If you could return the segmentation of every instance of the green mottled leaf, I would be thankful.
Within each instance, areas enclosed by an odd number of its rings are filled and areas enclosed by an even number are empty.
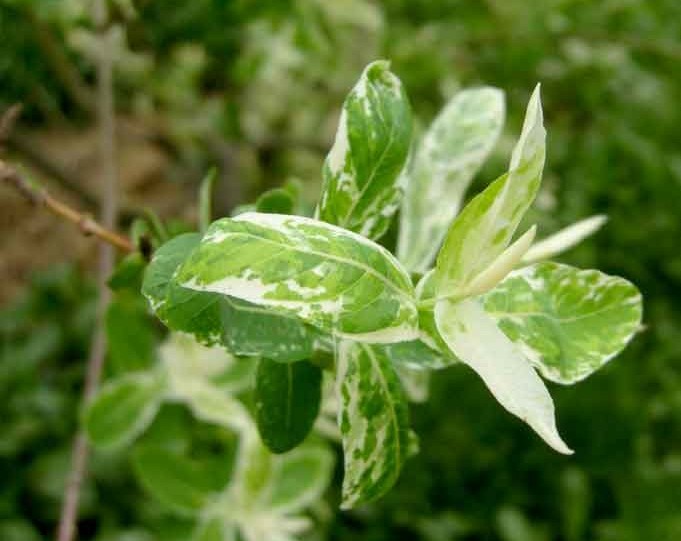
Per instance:
[[[552,235],[533,244],[523,257],[521,262],[528,264],[551,258],[568,250],[576,245],[586,238],[595,233],[604,225],[607,220],[606,215],[595,215],[570,225]]]
[[[178,267],[198,246],[202,236],[192,233],[176,237],[159,248],[149,266],[145,276],[143,291],[160,320],[173,330],[192,334],[196,340],[206,345],[223,344],[232,354],[248,356],[261,355],[281,361],[295,361],[310,357],[320,333],[291,316],[272,313],[260,306],[235,298],[212,293],[187,289],[178,284],[173,277]]]
[[[495,319],[502,330],[520,349],[545,378],[559,383],[568,384],[584,379],[620,352],[639,329],[642,314],[641,297],[635,286],[622,278],[607,275],[595,270],[581,270],[557,263],[545,262],[515,271],[483,298],[485,310]]]
[[[108,306],[105,319],[105,325],[107,337],[108,361],[116,374],[144,370],[152,366],[154,362],[155,339],[152,325],[153,321],[149,316],[144,300],[140,298],[138,294],[134,295],[127,291],[118,293]]]
[[[408,156],[411,140],[411,114],[408,100],[399,79],[389,71],[389,63],[385,61],[375,61],[367,66],[355,87],[349,93],[344,103],[334,144],[324,163],[322,193],[316,216],[321,220],[344,227],[373,239],[381,237],[386,230],[401,201],[403,190],[398,184],[398,178]]]
[[[347,509],[359,504],[371,501],[385,494],[394,484],[408,455],[409,439],[409,419],[408,406],[397,375],[389,359],[380,349],[368,344],[346,341],[340,342],[337,361],[337,392],[339,403],[338,421],[342,437],[345,467],[342,508]]]
[[[427,401],[429,394],[431,376],[431,372],[421,368],[415,369],[406,364],[396,364],[395,367],[401,383],[407,397],[409,401],[416,403],[423,403]],[[394,362],[393,358],[390,359]]]
[[[135,473],[143,487],[161,503],[175,512],[185,515],[198,515],[204,506],[214,498],[224,487],[227,481],[223,472],[216,471],[215,466],[193,460],[160,447],[142,446],[135,450],[132,461]]]
[[[300,511],[316,502],[321,498],[329,483],[333,471],[334,457],[328,448],[316,446],[297,448],[292,452],[282,456],[276,464],[273,475],[272,488],[268,508],[279,513],[291,513]]]
[[[299,445],[309,433],[318,414],[321,397],[321,384],[322,374],[321,369],[307,361],[301,361],[293,363],[280,363],[264,358],[259,361],[256,375],[255,398],[255,417],[261,439],[273,453],[283,453]]]
[[[400,227],[397,253],[399,258],[411,272],[424,272],[429,269],[452,221],[459,211],[463,197],[473,178],[492,150],[500,134],[505,115],[504,96],[501,90],[489,87],[481,87],[462,91],[454,95],[429,127],[418,147],[408,173],[405,197],[400,216]]]
[[[477,299],[465,299],[459,302],[448,300],[439,300],[435,306],[435,320],[441,335],[456,356],[469,366],[478,374],[500,404],[511,413],[524,421],[556,451],[567,454],[572,452],[559,436],[556,426],[553,402],[543,382],[530,363],[513,343],[502,332],[491,317],[487,315]]]
[[[176,280],[185,288],[222,294],[267,307],[279,313],[293,315],[326,331],[368,341],[389,342],[413,339],[417,332],[417,314],[412,286],[409,277],[397,261],[387,250],[357,234],[310,218],[270,214],[246,213],[232,219],[221,219],[213,224],[199,246],[179,270]]]
[[[125,375],[103,386],[95,398],[86,409],[84,417],[84,427],[87,435],[92,444],[101,448],[119,447],[133,440],[149,426],[157,412],[164,394],[164,384],[154,373],[138,373]]]
[[[530,100],[520,138],[513,152],[508,172],[495,181],[467,205],[451,226],[437,260],[436,269],[437,297],[465,297],[469,295],[466,288],[477,276],[488,268],[506,249],[522,217],[533,201],[540,185],[545,156],[545,131],[543,125],[539,91],[537,86]]]

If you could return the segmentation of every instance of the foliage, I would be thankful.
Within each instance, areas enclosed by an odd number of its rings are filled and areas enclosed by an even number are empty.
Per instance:
[[[293,176],[303,180],[301,214],[316,196],[322,157],[332,138],[342,96],[367,61],[386,56],[410,94],[415,133],[419,133],[460,88],[492,84],[507,90],[508,127],[478,178],[491,179],[502,169],[501,156],[510,153],[512,143],[506,134],[520,125],[527,90],[541,79],[549,134],[544,182],[521,230],[536,222],[542,235],[594,213],[607,214],[610,221],[595,237],[559,259],[563,262],[629,277],[646,296],[646,328],[621,357],[575,389],[550,386],[560,417],[561,432],[577,453],[568,462],[541,449],[525,429],[497,410],[469,370],[452,369],[436,373],[428,402],[410,407],[412,425],[422,442],[418,459],[406,462],[399,483],[381,501],[337,516],[330,529],[332,539],[644,539],[679,538],[678,508],[680,423],[677,330],[681,322],[677,291],[681,285],[678,255],[679,74],[677,38],[681,16],[677,2],[583,3],[389,1],[377,6],[363,2],[295,2],[294,8],[277,3],[226,3],[220,10],[211,2],[192,2],[190,7],[165,9],[157,2],[139,2],[137,18],[127,21],[129,45],[134,52],[153,53],[153,70],[119,79],[119,108],[140,115],[149,108],[177,125],[186,152],[206,163],[215,161],[195,134],[220,134],[237,142],[237,177],[251,195]],[[3,524],[0,537],[30,539],[31,526],[51,537],[59,488],[52,491],[51,505],[26,505],[39,497],[29,464],[60,446],[65,451],[75,424],[79,370],[70,370],[88,346],[86,331],[57,339],[58,349],[35,354],[40,365],[60,368],[25,374],[25,384],[11,386],[12,403],[29,404],[40,397],[46,385],[68,407],[54,424],[45,416],[30,416],[42,435],[68,424],[46,444],[42,438],[27,440],[21,452],[6,459],[13,480],[3,507]],[[82,512],[81,531],[84,538],[156,537],[165,540],[189,535],[184,520],[173,518],[141,494],[123,457],[96,460],[93,479]],[[73,113],[74,104],[35,41],[33,26],[11,7],[32,2],[0,2],[4,47],[0,53],[2,102],[25,101],[29,120],[40,123]],[[200,463],[209,460],[216,440],[213,426],[193,422],[184,407],[165,404],[148,435],[177,432],[168,445],[186,447]],[[31,324],[32,331],[2,331],[3,359],[12,370],[30,366],[31,350],[14,344],[48,340],[50,334]],[[435,367],[453,362],[421,342],[385,345],[393,358],[403,358],[398,374],[408,369],[412,346]],[[64,36],[74,24],[68,16],[53,19],[41,11],[86,79],[92,74]],[[35,307],[31,321],[64,326],[64,314],[80,312],[82,294],[60,313]],[[26,424],[18,411],[3,418],[13,434]],[[46,460],[41,472],[64,471],[64,461]],[[380,242],[392,248],[396,234],[394,226]],[[529,332],[537,321],[515,321]],[[434,328],[435,322],[420,320],[420,326]]]

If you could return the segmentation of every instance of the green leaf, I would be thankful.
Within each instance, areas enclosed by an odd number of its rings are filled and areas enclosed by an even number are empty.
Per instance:
[[[157,412],[164,394],[164,386],[155,373],[138,373],[123,376],[106,384],[87,408],[84,415],[84,427],[89,440],[94,445],[100,448],[109,448],[118,447],[130,442],[142,433],[151,423]]]
[[[412,339],[417,333],[417,312],[410,278],[394,257],[384,248],[357,234],[310,218],[270,214],[246,213],[232,219],[224,218],[214,223],[198,247],[178,271],[177,282],[188,289],[218,293],[261,305],[279,313],[293,315],[325,331],[373,342],[391,342]]]
[[[320,333],[291,316],[272,313],[260,306],[238,299],[218,294],[187,289],[178,284],[173,278],[178,267],[198,246],[201,239],[200,234],[193,233],[179,236],[164,244],[155,254],[145,274],[143,291],[160,320],[171,329],[191,334],[204,345],[222,344],[233,354],[246,356],[261,355],[281,361],[295,361],[310,357]]]
[[[477,299],[466,299],[459,302],[448,300],[439,300],[435,306],[435,320],[441,335],[456,356],[469,366],[478,374],[500,404],[511,413],[525,422],[552,447],[557,451],[566,454],[572,453],[560,437],[556,427],[553,402],[543,382],[530,363],[496,325],[493,319],[487,315]]]
[[[436,269],[437,297],[465,297],[467,287],[477,276],[488,268],[506,249],[521,219],[533,201],[540,185],[545,156],[545,131],[543,125],[538,86],[530,99],[521,135],[512,155],[509,171],[494,182],[466,206],[451,226],[437,260]]]
[[[409,401],[416,403],[424,403],[428,400],[430,386],[431,372],[419,367],[417,370],[403,363],[394,365],[405,393]],[[391,356],[391,360],[394,362],[396,361]]]
[[[409,439],[409,415],[407,403],[397,375],[389,359],[381,350],[370,345],[345,340],[340,343],[337,361],[337,392],[339,403],[338,421],[343,443],[345,470],[342,493],[343,497],[341,508],[345,509],[374,500],[387,492],[394,484],[408,455]]]
[[[287,214],[293,214],[296,206],[296,199],[294,194],[289,190],[285,188],[273,188],[260,195],[255,205],[255,211],[264,213]]]
[[[201,183],[199,191],[199,229],[203,232],[208,228],[212,220],[212,214],[213,192],[215,183],[217,176],[217,170],[213,167],[206,174]]]
[[[267,508],[282,514],[301,511],[319,500],[328,486],[333,472],[334,457],[328,448],[317,446],[301,447],[283,456],[277,461],[273,475],[271,494]]]
[[[149,316],[144,301],[137,294],[133,295],[128,292],[122,292],[117,294],[109,305],[106,314],[105,323],[107,338],[108,361],[116,374],[134,371],[140,371],[151,367],[154,362],[155,339],[152,324],[152,320]]]
[[[473,178],[492,150],[502,129],[505,113],[504,96],[501,90],[489,87],[482,87],[462,91],[454,95],[431,124],[419,145],[409,169],[405,197],[400,216],[400,228],[397,252],[399,258],[411,272],[424,272],[429,269],[452,221],[459,211],[463,197]]]
[[[200,523],[192,534],[191,541],[233,541],[237,539],[235,530],[233,526],[227,526],[222,518],[217,517],[205,520]]]
[[[128,289],[138,292],[141,286],[143,274],[147,263],[141,253],[135,251],[123,258],[117,265],[107,283],[110,288],[115,291],[119,291],[124,289]]]
[[[259,361],[256,375],[255,398],[255,417],[261,439],[273,453],[283,453],[299,445],[309,433],[318,414],[321,397],[321,384],[322,374],[321,369],[307,361],[301,361],[293,363],[280,363],[264,358]]]
[[[523,257],[521,262],[528,264],[551,258],[564,252],[577,245],[583,240],[597,232],[607,221],[607,216],[603,215],[595,215],[570,225],[552,235],[533,244]]]
[[[162,504],[179,514],[192,516],[200,513],[203,507],[213,499],[224,488],[226,481],[222,472],[216,472],[214,468],[160,447],[142,446],[134,451],[132,461],[135,473],[143,487]]]
[[[514,272],[483,298],[485,310],[495,319],[502,330],[520,349],[545,378],[559,383],[570,384],[582,380],[601,367],[621,351],[639,329],[642,315],[641,295],[633,284],[619,277],[610,276],[595,270],[581,270],[568,266],[546,261]]]
[[[323,188],[316,215],[319,219],[351,230],[373,239],[382,237],[401,201],[403,191],[397,180],[408,156],[411,140],[411,114],[408,100],[399,79],[389,71],[389,61],[377,61],[368,65],[354,88],[349,93],[344,103],[334,144],[327,157],[323,169]]]

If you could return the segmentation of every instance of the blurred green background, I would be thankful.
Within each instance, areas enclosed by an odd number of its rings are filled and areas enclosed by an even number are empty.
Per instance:
[[[545,181],[532,215],[543,236],[592,213],[608,214],[607,227],[561,260],[623,276],[637,284],[644,294],[646,329],[623,354],[588,381],[568,389],[552,385],[561,432],[577,453],[568,459],[554,453],[493,401],[473,372],[455,368],[436,374],[429,402],[411,407],[415,429],[421,440],[421,454],[409,461],[397,486],[385,499],[355,511],[331,515],[326,530],[313,532],[311,539],[353,540],[670,541],[681,539],[681,94],[681,3],[676,0],[547,0],[406,0],[370,1],[112,0],[110,17],[121,28],[115,51],[124,229],[133,213],[148,206],[168,218],[193,221],[195,186],[210,165],[220,168],[217,209],[220,214],[293,177],[301,181],[311,203],[318,193],[322,160],[330,145],[344,95],[370,60],[386,57],[407,88],[419,126],[425,126],[450,95],[461,88],[486,83],[506,90],[509,120],[495,154],[478,178],[478,188],[502,171],[532,87],[541,81],[549,145]],[[34,212],[2,186],[0,234],[0,540],[27,541],[53,537],[78,412],[83,371],[93,319],[92,242]],[[88,209],[96,199],[97,177],[91,173],[95,47],[86,2],[78,0],[0,0],[0,110],[19,100],[25,105],[21,123],[7,144],[12,157],[77,206]],[[82,539],[142,541],[186,539],[185,526],[153,503],[135,481],[126,456],[94,456],[93,472],[85,487],[80,525]],[[195,430],[185,414],[169,412],[183,430]],[[330,500],[337,500],[341,475],[337,470]]]

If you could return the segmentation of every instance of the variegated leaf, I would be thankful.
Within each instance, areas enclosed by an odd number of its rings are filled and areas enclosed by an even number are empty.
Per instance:
[[[558,383],[569,384],[584,379],[620,352],[639,329],[642,315],[641,295],[633,284],[619,277],[610,276],[595,270],[581,270],[568,266],[550,262],[544,262],[515,271],[483,298],[485,310],[495,319],[502,330],[522,351],[543,376]]]
[[[607,216],[603,215],[595,215],[570,225],[552,235],[533,244],[523,257],[521,262],[528,264],[551,258],[564,252],[577,245],[583,240],[597,232],[607,221]]]
[[[454,95],[431,124],[418,147],[407,175],[406,192],[400,215],[400,227],[397,253],[399,258],[411,272],[424,272],[429,269],[452,221],[459,212],[463,197],[473,178],[492,150],[500,134],[505,114],[504,96],[501,90],[489,87],[481,87],[462,91]]]
[[[340,343],[337,359],[337,393],[339,401],[338,421],[342,437],[345,467],[342,508],[346,509],[376,499],[388,491],[394,484],[408,455],[409,437],[409,419],[408,406],[397,375],[389,359],[380,349],[370,345],[345,340]]]
[[[235,355],[251,356],[260,355],[284,362],[309,358],[317,341],[321,339],[319,332],[290,315],[274,314],[260,306],[232,297],[184,288],[173,278],[177,269],[199,244],[201,237],[198,233],[188,233],[171,239],[157,250],[146,271],[142,291],[159,319],[172,330],[191,334],[196,340],[205,345],[222,344]]]
[[[494,182],[468,204],[451,226],[437,260],[436,271],[437,297],[466,297],[465,288],[506,249],[522,217],[534,199],[540,184],[545,156],[545,131],[543,125],[539,91],[537,86],[530,100],[520,138],[513,152],[509,171]]]
[[[572,453],[557,432],[553,402],[543,382],[530,363],[497,326],[493,319],[487,315],[477,299],[465,299],[459,302],[448,300],[439,300],[435,306],[435,320],[441,335],[455,354],[478,374],[497,400],[504,408],[524,421],[553,448],[557,451],[566,454]]]
[[[348,95],[344,103],[334,144],[324,163],[322,195],[316,213],[319,219],[351,230],[373,239],[379,238],[386,230],[401,201],[403,190],[398,184],[398,178],[407,158],[411,141],[411,114],[408,100],[399,79],[389,71],[389,61],[376,61],[367,66],[358,82]]]
[[[429,394],[431,376],[431,372],[421,368],[417,369],[413,369],[405,364],[396,364],[395,367],[408,400],[415,403],[423,403],[427,401]],[[395,361],[391,356],[391,361]]]
[[[417,333],[417,313],[412,285],[408,274],[387,250],[364,237],[341,228],[308,218],[271,214],[247,213],[232,219],[225,218],[213,223],[198,247],[179,269],[176,279],[181,286],[192,290],[216,293],[239,298],[283,314],[291,314],[326,331],[364,341],[391,342],[413,339]]]

